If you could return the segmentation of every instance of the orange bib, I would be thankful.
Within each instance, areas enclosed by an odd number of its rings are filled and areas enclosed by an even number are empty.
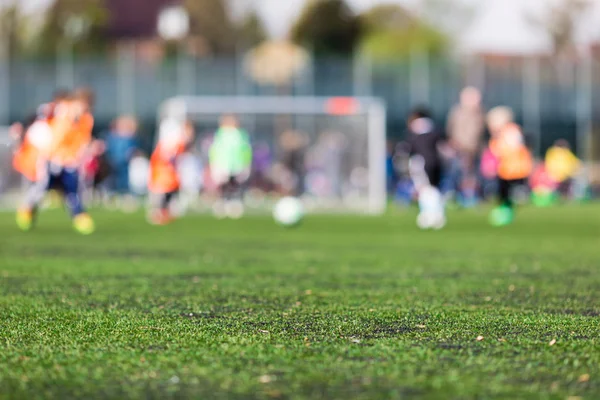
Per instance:
[[[510,124],[499,133],[495,138],[490,141],[490,148],[492,152],[498,160],[498,175],[501,179],[510,180],[525,179],[531,174],[533,166],[533,162],[531,154],[525,145],[524,138],[520,127],[515,124]]]
[[[18,149],[15,153],[13,159],[13,166],[15,170],[23,175],[24,177],[33,182],[38,179],[38,164],[40,155],[40,151],[34,146],[31,143],[26,136]]]
[[[184,152],[184,145],[180,144],[173,146],[166,146],[159,142],[150,160],[150,167],[149,190],[154,193],[159,193],[161,194],[174,192],[179,190],[180,182],[176,164],[176,158]]]
[[[54,163],[64,166],[71,166],[75,167],[79,166],[83,152],[91,141],[94,122],[93,116],[88,112],[82,111],[78,103],[65,101],[57,105],[54,116],[51,121],[51,125],[53,132],[53,140],[50,150],[49,159]]]

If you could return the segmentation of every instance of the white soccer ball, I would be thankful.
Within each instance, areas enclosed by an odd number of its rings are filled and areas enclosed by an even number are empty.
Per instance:
[[[445,227],[446,223],[446,218],[444,214],[440,213],[425,212],[421,212],[417,218],[417,226],[421,229],[430,229],[439,230]]]
[[[302,202],[298,199],[294,197],[285,197],[277,202],[273,211],[273,217],[277,223],[283,226],[292,226],[296,225],[300,223],[304,216],[304,208]]]

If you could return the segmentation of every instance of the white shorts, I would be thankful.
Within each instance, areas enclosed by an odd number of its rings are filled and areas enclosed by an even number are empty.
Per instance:
[[[215,168],[211,167],[210,172],[212,181],[217,185],[222,185],[228,183],[232,178],[238,183],[243,183],[248,180],[250,174],[250,170],[239,172],[233,172],[229,170]]]

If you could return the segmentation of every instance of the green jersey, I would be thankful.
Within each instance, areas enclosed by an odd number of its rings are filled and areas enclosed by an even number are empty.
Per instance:
[[[240,174],[251,167],[252,159],[252,149],[250,143],[249,136],[245,131],[238,128],[230,127],[222,127],[216,133],[212,145],[210,149],[209,160],[211,168],[234,175]]]

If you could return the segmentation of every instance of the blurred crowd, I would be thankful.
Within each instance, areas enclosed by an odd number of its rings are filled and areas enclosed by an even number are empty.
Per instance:
[[[303,131],[291,129],[284,131],[273,140],[247,140],[250,147],[247,176],[243,180],[245,192],[252,202],[271,194],[277,196],[310,194],[316,198],[338,198],[354,193],[359,195],[367,192],[366,168],[345,162],[350,151],[349,143],[344,134],[334,130],[326,130],[311,139],[311,135]],[[132,205],[139,196],[148,193],[152,158],[141,143],[137,120],[130,116],[122,116],[115,120],[108,131],[101,133],[93,143],[83,168],[87,190],[94,198],[106,205]],[[215,161],[210,159],[215,150],[215,140],[224,127],[233,126],[242,131],[235,116],[223,116],[220,127],[203,129],[190,123],[191,138],[177,158],[177,177],[180,195],[201,195],[214,199],[219,197],[223,188],[221,178],[215,174]],[[179,128],[164,125],[162,136],[175,137]],[[161,128],[159,127],[157,145],[161,143]],[[233,162],[244,157],[241,153]],[[239,175],[235,170],[232,175]]]
[[[482,102],[482,93],[474,87],[467,87],[462,90],[458,103],[448,113],[446,126],[432,127],[443,139],[444,146],[438,146],[440,174],[439,188],[446,198],[463,207],[472,207],[481,202],[495,197],[498,192],[498,176],[497,159],[492,152],[489,145],[494,138],[494,133],[490,126],[490,119],[499,112],[505,115],[507,119],[512,121],[514,117],[511,110],[505,107],[500,107],[486,112]],[[515,191],[523,200],[530,195],[535,203],[539,205],[548,204],[559,199],[567,200],[585,197],[587,188],[582,164],[574,154],[566,140],[558,140],[547,151],[543,158],[532,160],[533,164],[524,181]],[[404,140],[388,142],[386,164],[388,193],[395,201],[405,204],[412,203],[418,195],[409,167],[411,156],[406,145],[410,137],[411,126]]]

